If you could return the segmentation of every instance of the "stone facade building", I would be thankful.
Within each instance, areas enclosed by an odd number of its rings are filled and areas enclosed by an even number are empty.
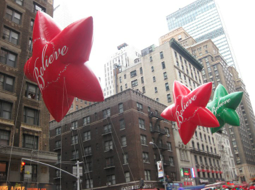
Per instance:
[[[33,186],[49,188],[49,172],[48,167],[26,162],[23,168],[21,164],[21,158],[30,158],[47,162],[56,162],[57,156],[54,152],[49,152],[49,114],[40,94],[37,84],[28,80],[23,73],[24,65],[28,59],[32,54],[32,35],[35,16],[38,10],[45,12],[51,16],[53,12],[53,2],[49,0],[48,1],[36,0],[0,0],[0,25],[1,29],[0,48],[0,187],[11,186],[22,186],[31,187]]]

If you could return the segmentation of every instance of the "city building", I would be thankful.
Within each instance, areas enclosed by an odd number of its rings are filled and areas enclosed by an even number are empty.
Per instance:
[[[237,70],[233,67],[228,67],[228,69],[232,75],[236,90],[244,92],[242,100],[238,109],[238,113],[241,120],[241,124],[239,128],[233,127],[229,127],[229,131],[233,147],[233,152],[236,156],[237,169],[239,180],[242,182],[250,182],[251,178],[255,176],[255,159],[254,161],[255,155],[255,122],[254,115],[249,96],[248,92],[246,90],[245,85],[239,76]]]
[[[104,83],[105,81],[104,90],[104,97],[106,98],[119,92],[118,90],[117,81],[114,80],[118,79],[116,77],[120,68],[124,69],[125,68],[133,65],[139,62],[141,56],[140,54],[140,50],[137,50],[136,48],[125,43],[123,43],[117,47],[118,51],[113,55],[111,57],[108,62],[104,64]],[[116,71],[115,68],[119,68]]]
[[[177,80],[187,85],[190,89],[194,89],[200,85],[202,81],[202,74],[201,76],[202,65],[184,48],[175,40],[173,39],[169,42],[153,48],[155,49],[148,54],[145,54],[137,64],[127,67],[118,71],[117,80],[118,91],[130,88],[137,90],[155,100],[165,105],[173,104],[173,99],[172,86],[174,81]]]
[[[171,122],[163,119],[158,115],[165,109],[165,105],[147,97],[140,93],[131,89],[128,89],[117,94],[105,99],[105,102],[96,103],[87,107],[67,115],[60,123],[53,121],[50,122],[50,149],[58,154],[58,162],[56,166],[71,172],[77,160],[83,161],[82,168],[82,189],[134,189],[139,188],[140,180],[143,179],[145,188],[163,187],[163,183],[159,181],[156,162],[160,160],[162,154],[164,173],[169,176],[170,181],[179,181],[179,172],[177,168],[177,159]],[[51,169],[51,176],[58,189],[71,189],[76,187],[76,180],[75,178],[57,170]]]
[[[214,0],[197,0],[192,3],[168,15],[166,18],[169,31],[171,31],[177,28],[182,27],[195,39],[197,43],[198,43],[204,40],[211,39],[218,48],[220,53],[228,65],[231,66],[237,67],[237,64],[234,59],[232,50],[228,41],[228,36],[220,15],[217,5]]]
[[[195,41],[190,38],[192,38],[183,28],[179,28],[161,37],[160,41],[165,44],[172,35],[181,44],[185,46],[188,51],[195,57],[196,57],[203,66],[202,74],[204,83],[209,82],[213,82],[213,93],[218,84],[221,84],[227,88],[228,94],[237,91],[245,92],[243,98],[237,110],[240,120],[240,127],[234,127],[226,124],[222,132],[222,139],[218,138],[219,142],[218,141],[221,158],[222,156],[221,163],[224,168],[232,168],[232,171],[226,170],[222,170],[224,176],[231,181],[250,182],[250,178],[255,174],[254,169],[255,165],[254,160],[255,155],[254,152],[254,116],[250,102],[249,96],[242,81],[238,76],[238,73],[234,67],[228,66],[224,59],[219,52],[219,50],[213,42],[212,40],[205,40],[198,43],[194,43]],[[222,142],[226,142],[224,134],[228,134],[232,150],[230,154],[225,154],[226,150],[222,151]],[[233,170],[232,155],[234,155],[236,171]],[[227,149],[223,143],[224,149]],[[228,159],[228,163],[224,161]]]
[[[157,47],[153,45],[142,50],[142,54],[141,61],[134,65],[118,71],[117,79],[119,90],[120,91],[130,88],[166,105],[172,104],[173,101],[172,85],[176,79],[184,84],[192,90],[199,86],[203,83],[202,72],[203,66],[194,56],[181,45],[179,35],[182,39],[186,39],[190,42],[196,42],[182,28],[181,28],[163,36],[167,36],[167,41],[162,38],[163,42]],[[179,135],[175,122],[172,122],[174,137],[176,148],[176,152],[178,163],[178,171],[180,171],[180,181],[184,183],[184,185],[194,185],[212,183],[223,179],[221,168],[220,155],[215,136],[210,133],[209,128],[198,127],[192,140],[186,145],[183,144]]]
[[[53,12],[53,8],[52,1],[48,0],[43,1],[39,0],[0,0],[0,24],[1,28],[0,49],[0,189],[12,189],[16,187],[22,188],[27,187],[50,189],[49,178],[49,170],[47,166],[41,165],[31,162],[22,162],[21,158],[28,158],[38,160],[45,162],[56,162],[57,158],[57,154],[53,152],[49,152],[49,113],[44,103],[36,83],[29,81],[24,74],[24,65],[28,59],[32,54],[32,36],[34,20],[38,10],[42,11],[52,16]]]

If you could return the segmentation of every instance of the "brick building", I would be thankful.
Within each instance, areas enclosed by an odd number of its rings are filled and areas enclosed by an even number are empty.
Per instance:
[[[41,160],[48,162],[55,162],[58,156],[54,153],[49,151],[49,114],[40,94],[37,85],[26,78],[23,71],[24,65],[28,59],[32,54],[32,36],[34,19],[37,11],[43,11],[50,15],[53,13],[53,2],[49,0],[0,0],[0,31],[1,35],[0,42],[0,187],[12,186],[21,187],[19,186],[34,187],[46,187],[45,185],[49,183],[49,171],[47,167],[31,163],[26,163],[23,170],[21,166],[21,158],[29,158]]]
[[[159,151],[163,156],[165,173],[169,176],[171,181],[178,181],[179,171],[177,167],[176,153],[171,123],[160,117],[160,113],[164,110],[165,106],[156,101],[149,98],[134,90],[129,89],[108,98],[103,102],[97,103],[67,115],[59,124],[55,121],[50,121],[50,144],[51,150],[58,153],[58,162],[56,166],[71,172],[74,165],[77,160],[82,161],[83,174],[81,183],[83,189],[91,188],[96,189],[118,189],[138,187],[140,178],[144,178],[145,187],[163,187],[159,181],[157,173],[156,161],[160,160]],[[65,189],[76,188],[76,179],[66,174],[51,169],[51,177],[58,188]],[[155,143],[157,147],[150,144],[151,141]]]

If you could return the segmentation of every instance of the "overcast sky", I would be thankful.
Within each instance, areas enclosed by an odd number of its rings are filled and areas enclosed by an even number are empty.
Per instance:
[[[109,61],[109,57],[117,51],[117,46],[125,42],[140,49],[145,48],[153,44],[158,45],[158,38],[168,32],[166,16],[195,1],[193,0],[180,0],[176,1],[170,0],[120,0],[59,0],[55,0],[55,7],[60,4],[60,7],[55,10],[54,18],[57,23],[63,27],[74,21],[88,16],[92,16],[94,21],[94,41],[90,59],[88,63],[97,76],[103,78],[103,64]],[[245,84],[251,100],[254,110],[255,102],[255,82],[254,61],[252,58],[254,53],[255,37],[255,21],[254,0],[248,0],[237,1],[229,0],[215,0],[218,6],[226,28],[235,57],[241,72],[241,76]],[[64,15],[60,14],[65,8]]]

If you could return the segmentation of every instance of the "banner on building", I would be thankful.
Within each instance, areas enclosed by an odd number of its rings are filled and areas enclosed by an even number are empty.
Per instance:
[[[164,176],[163,171],[164,173],[163,169],[163,165],[162,161],[157,161],[158,177],[158,178],[162,178]]]

